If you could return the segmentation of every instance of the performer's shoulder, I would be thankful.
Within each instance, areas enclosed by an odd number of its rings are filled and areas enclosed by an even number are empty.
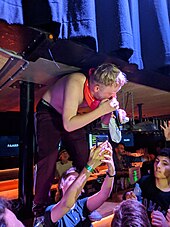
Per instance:
[[[84,75],[82,72],[75,72],[69,75],[69,80],[74,81],[76,81],[80,83],[84,83],[86,79],[85,73]]]

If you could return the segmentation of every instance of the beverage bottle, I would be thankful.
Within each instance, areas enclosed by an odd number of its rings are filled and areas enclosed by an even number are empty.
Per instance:
[[[135,185],[134,192],[135,196],[136,195],[138,201],[142,203],[142,191],[138,183],[136,183]]]

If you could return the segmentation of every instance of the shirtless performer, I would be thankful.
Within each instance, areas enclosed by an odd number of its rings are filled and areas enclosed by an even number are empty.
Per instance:
[[[114,65],[109,63],[100,66],[96,69],[91,69],[88,78],[83,74],[78,72],[67,75],[58,80],[43,96],[37,106],[37,130],[38,152],[37,175],[33,208],[34,215],[38,217],[43,215],[45,209],[49,202],[49,192],[55,173],[55,167],[58,154],[58,144],[61,138],[67,148],[74,165],[80,172],[88,161],[89,151],[84,127],[93,121],[106,114],[105,120],[105,123],[109,123],[110,117],[112,112],[119,108],[119,104],[115,97],[117,93],[126,82],[126,78],[122,72]]]

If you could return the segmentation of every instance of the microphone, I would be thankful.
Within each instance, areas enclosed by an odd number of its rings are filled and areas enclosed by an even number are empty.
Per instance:
[[[114,110],[116,111],[113,111],[114,117],[115,115],[115,120],[116,124],[120,131],[122,125],[120,121],[119,115],[119,111],[118,110]]]
[[[128,122],[129,122],[129,118],[127,117],[126,116],[126,112],[124,111],[125,113],[122,115],[121,113],[122,117],[120,118],[122,118],[120,122],[119,111],[118,109],[114,111],[113,112],[113,113],[115,117],[115,122],[119,130],[123,129],[122,128],[122,124],[124,124]],[[116,107],[116,106],[118,103],[115,97],[113,97],[110,103],[111,107]],[[121,112],[121,109],[120,110]]]

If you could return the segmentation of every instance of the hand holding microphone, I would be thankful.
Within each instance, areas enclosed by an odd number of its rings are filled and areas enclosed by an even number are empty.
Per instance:
[[[128,122],[130,118],[126,117],[126,112],[124,110],[120,109],[119,108],[119,104],[116,98],[115,97],[111,99],[110,105],[111,107],[115,107],[115,109],[112,113],[112,115],[110,119],[109,126],[109,130],[112,141],[117,142],[115,143],[119,143],[121,140],[122,139],[121,130],[122,129],[121,124],[124,124]]]
[[[115,119],[116,123],[118,127],[118,128],[122,125],[120,124],[124,124],[128,122],[129,120],[130,119],[126,116],[126,112],[122,109],[119,109],[119,103],[115,97],[113,97],[110,103],[110,106],[113,107],[118,108],[114,111],[113,112],[113,116]]]

